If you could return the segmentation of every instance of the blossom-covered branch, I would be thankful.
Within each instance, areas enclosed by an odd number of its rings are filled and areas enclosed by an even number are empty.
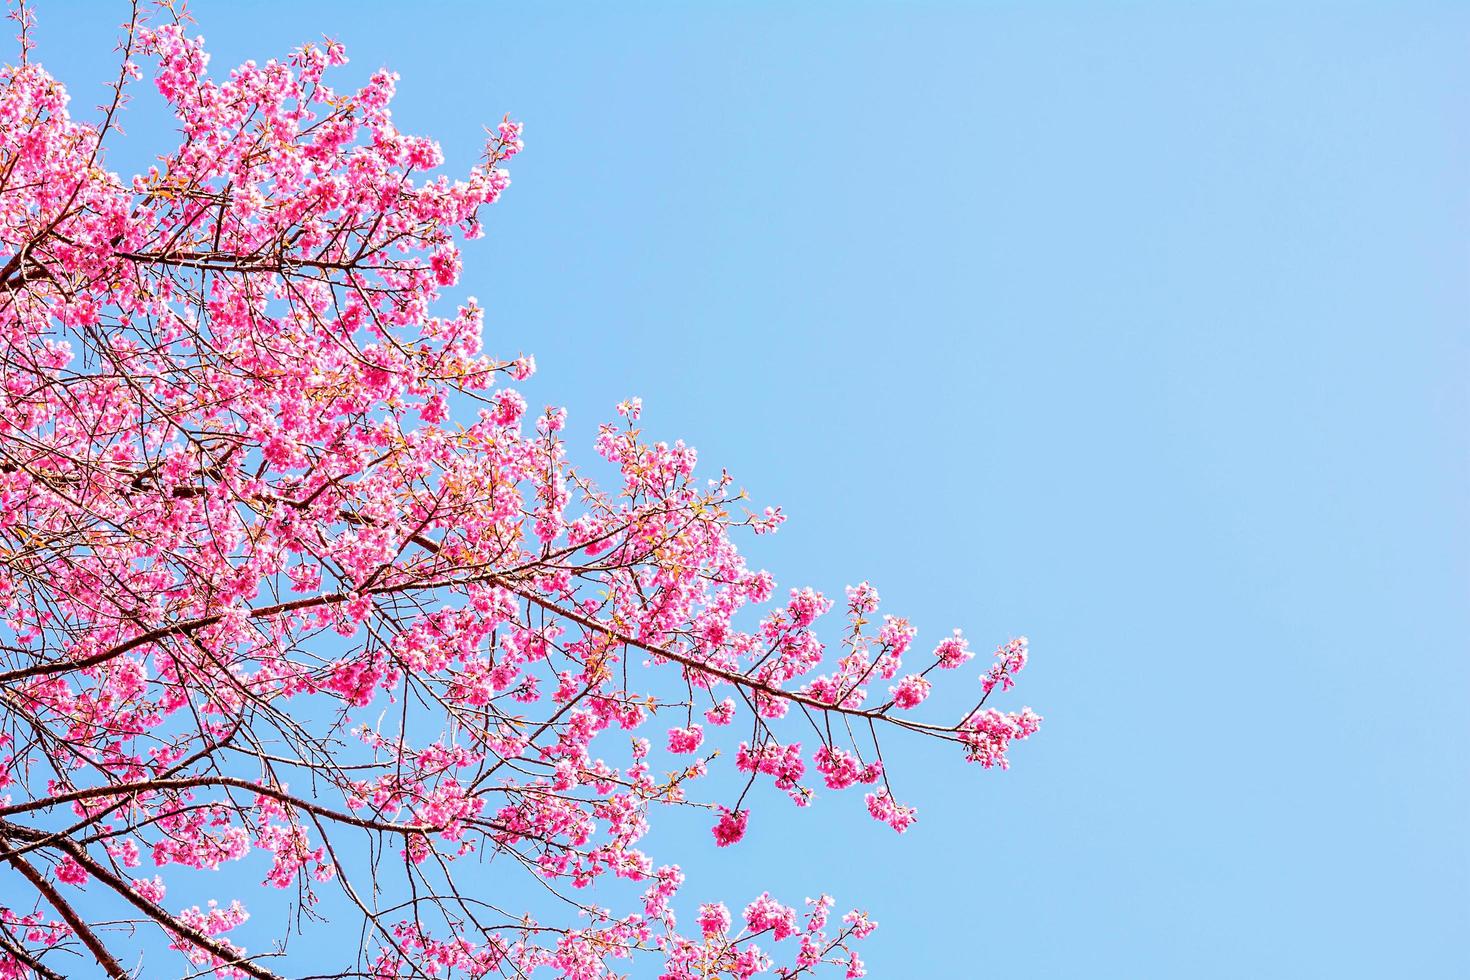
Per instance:
[[[725,847],[744,838],[764,780],[804,807],[818,791],[860,787],[870,814],[902,832],[916,818],[883,762],[883,740],[893,734],[952,743],[983,768],[1006,768],[1008,747],[1038,730],[1036,714],[987,707],[1027,664],[1025,639],[1006,641],[981,675],[974,708],[957,718],[923,715],[935,678],[973,658],[957,631],[921,655],[908,621],[884,613],[870,584],[848,588],[843,607],[810,588],[777,599],[774,577],[745,563],[736,539],[777,529],[780,510],[751,511],[728,473],[697,478],[695,450],[646,437],[637,398],[619,405],[581,465],[570,462],[561,409],[532,413],[516,388],[535,373],[531,356],[496,357],[483,350],[485,308],[472,297],[451,305],[441,294],[460,283],[461,249],[510,182],[503,164],[522,150],[520,123],[502,120],[469,173],[451,180],[436,142],[399,131],[389,110],[397,77],[384,69],[350,92],[331,87],[346,52],[331,40],[215,77],[182,9],[133,6],[119,47],[120,71],[94,124],[72,117],[65,88],[32,59],[32,11],[18,3],[19,62],[0,70],[0,797],[0,978],[65,976],[79,952],[110,977],[134,975],[139,946],[218,977],[296,976],[286,931],[252,931],[247,908],[274,905],[273,891],[203,899],[198,872],[258,860],[265,886],[294,893],[298,929],[345,914],[363,927],[332,977],[606,977],[628,958],[653,960],[665,980],[864,972],[856,946],[875,926],[858,910],[834,920],[825,895],[798,911],[762,894],[737,918],[720,902],[699,904],[694,929],[680,929],[673,910],[685,875],[638,847],[654,814],[691,810]],[[125,180],[106,168],[105,143],[148,75],[180,132],[147,172]],[[526,887],[486,889],[469,867],[510,866]]]

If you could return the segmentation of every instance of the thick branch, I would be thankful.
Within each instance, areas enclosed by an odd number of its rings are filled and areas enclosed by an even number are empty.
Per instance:
[[[43,874],[22,857],[12,854],[7,856],[7,861],[19,871],[55,910],[95,957],[106,974],[116,980],[127,980],[129,974],[114,957],[91,928]]]

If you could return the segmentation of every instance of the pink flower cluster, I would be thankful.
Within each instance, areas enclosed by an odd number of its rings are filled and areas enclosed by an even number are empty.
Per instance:
[[[696,723],[684,728],[677,727],[669,729],[668,736],[668,750],[675,753],[691,753],[697,751],[703,741],[704,736],[702,727]]]
[[[718,846],[725,847],[738,842],[744,837],[748,821],[749,811],[745,810],[738,810],[732,811],[721,809],[721,815],[713,829],[714,838]]]

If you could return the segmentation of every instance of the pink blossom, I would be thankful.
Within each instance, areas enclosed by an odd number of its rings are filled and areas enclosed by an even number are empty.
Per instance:
[[[680,753],[690,753],[697,751],[703,741],[704,736],[701,726],[696,723],[686,728],[675,727],[668,730],[668,747],[671,752]]]
[[[973,657],[973,652],[969,649],[968,644],[960,630],[956,629],[951,636],[944,639],[935,647],[934,656],[939,667],[943,669],[955,669]]]
[[[776,901],[768,893],[764,893],[744,908],[743,914],[747,927],[754,933],[771,931],[773,939],[778,942],[796,934],[798,930],[795,910]]]
[[[721,808],[721,816],[713,829],[716,844],[721,847],[725,847],[744,839],[748,818],[748,810],[731,811]]]
[[[722,726],[728,725],[734,720],[736,706],[732,698],[725,698],[718,704],[705,712],[705,718],[711,725]]]
[[[926,699],[932,686],[928,680],[919,675],[908,675],[899,684],[889,689],[895,705],[901,708],[910,709],[916,707]]]
[[[719,902],[702,904],[699,909],[698,922],[705,937],[723,935],[728,932],[731,924],[731,914],[724,904]]]
[[[912,807],[899,804],[892,798],[887,789],[881,789],[866,795],[865,799],[870,813],[874,818],[888,824],[900,833],[904,832],[917,819],[916,810]]]
[[[56,877],[62,882],[76,886],[80,886],[86,883],[89,878],[88,872],[69,855],[61,859],[56,868]]]

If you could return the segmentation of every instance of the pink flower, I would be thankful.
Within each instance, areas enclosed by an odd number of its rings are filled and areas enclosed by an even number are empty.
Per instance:
[[[447,405],[447,399],[444,392],[438,390],[420,407],[420,416],[426,423],[435,424],[444,421],[448,414]]]
[[[918,675],[908,675],[897,685],[889,688],[894,704],[903,709],[910,709],[916,707],[926,699],[931,689],[931,683],[923,677]]]
[[[849,586],[846,590],[850,614],[857,616],[867,615],[877,611],[879,604],[879,595],[876,589],[867,582],[863,582],[856,586]]]
[[[146,900],[159,905],[164,899],[167,890],[160,876],[155,875],[147,879],[135,879],[130,884],[131,890]]]
[[[494,424],[507,427],[517,424],[526,410],[526,402],[520,394],[511,389],[506,389],[496,393],[493,399],[494,407],[490,416]]]
[[[710,724],[718,726],[727,726],[734,720],[736,706],[734,700],[727,697],[714,707],[705,712],[705,718]]]
[[[70,856],[66,856],[61,859],[56,869],[56,877],[62,882],[76,886],[80,886],[86,883],[89,878],[88,872]]]
[[[668,732],[668,747],[671,752],[680,753],[692,753],[699,748],[703,740],[703,729],[696,723],[686,728],[671,728]]]
[[[730,912],[724,904],[719,902],[702,904],[699,909],[698,922],[704,936],[709,937],[727,934],[732,921]]]
[[[888,824],[902,834],[917,818],[915,808],[896,803],[886,788],[867,794],[865,798],[869,812],[876,819]]]
[[[746,829],[748,817],[748,810],[742,810],[730,811],[722,807],[720,810],[722,815],[713,829],[713,833],[718,847],[726,847],[743,839]]]
[[[800,590],[792,589],[787,609],[793,626],[800,628],[809,626],[820,616],[826,613],[831,607],[831,601],[811,588],[807,588]]]
[[[1004,714],[994,709],[983,709],[974,713],[960,725],[960,740],[966,746],[969,759],[980,764],[982,768],[1008,769],[1010,764],[1006,754],[1011,742],[1028,738],[1038,730],[1042,719],[1028,707],[1017,713]]]
[[[458,280],[462,264],[458,250],[452,247],[445,247],[433,253],[430,262],[437,284],[446,286],[455,284]]]
[[[944,639],[935,647],[934,654],[937,664],[943,669],[955,669],[973,657],[973,652],[968,648],[968,644],[960,630],[956,629],[951,636]]]
[[[988,695],[998,686],[1004,691],[1014,687],[1014,675],[1024,669],[1028,658],[1028,642],[1026,637],[1019,637],[998,648],[995,654],[996,661],[981,678],[984,694]]]
[[[518,381],[524,381],[528,379],[535,373],[536,365],[534,356],[522,355],[510,363],[508,370],[512,378]]]
[[[771,930],[773,939],[778,942],[797,933],[798,929],[795,910],[776,901],[768,893],[765,893],[745,907],[743,914],[747,926],[754,934]]]

